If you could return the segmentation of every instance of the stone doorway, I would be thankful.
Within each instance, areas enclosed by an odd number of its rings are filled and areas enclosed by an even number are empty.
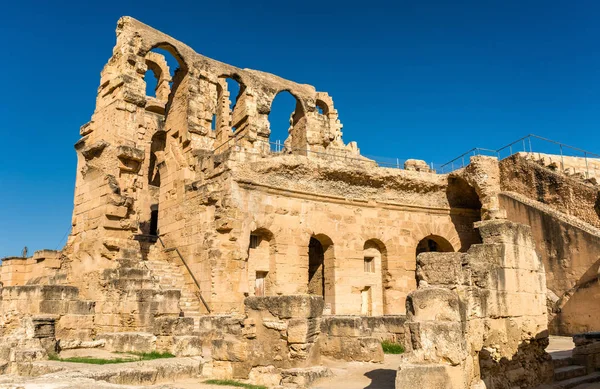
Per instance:
[[[324,314],[331,314],[335,313],[334,269],[334,252],[333,243],[329,237],[320,234],[310,238],[308,249],[308,283],[307,292],[312,295],[323,296],[325,304]]]

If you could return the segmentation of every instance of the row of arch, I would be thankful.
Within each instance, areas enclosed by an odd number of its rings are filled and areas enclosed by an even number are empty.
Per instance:
[[[167,107],[162,109],[149,103],[149,110],[164,114],[167,109],[170,96],[175,88],[173,81],[177,72],[185,71],[186,67],[173,53],[177,51],[168,45],[164,44],[147,52],[145,59],[147,70],[143,78],[146,85],[146,95],[162,102]],[[227,141],[242,126],[245,115],[237,113],[238,103],[245,92],[246,86],[238,74],[229,74],[220,76],[217,84],[214,110],[212,114],[211,127],[217,139],[217,145]],[[272,151],[282,151],[285,143],[295,126],[299,124],[305,115],[305,108],[300,99],[288,90],[278,91],[270,102],[268,117],[270,133],[269,138]],[[316,110],[322,117],[326,118],[330,110],[327,103],[317,98],[316,103]]]
[[[355,301],[354,306],[360,305],[360,312],[356,311],[355,314],[369,315],[394,314],[394,312],[383,312],[386,305],[385,289],[389,287],[388,258],[387,246],[380,239],[369,239],[364,242],[363,249],[363,264],[357,264],[343,265],[351,267],[358,277],[364,282],[360,286],[360,301]],[[306,282],[304,293],[323,297],[325,301],[325,313],[336,313],[336,277],[335,272],[336,266],[341,258],[336,258],[335,245],[332,239],[324,234],[316,234],[311,236],[307,244]],[[278,284],[274,254],[276,250],[276,244],[273,234],[265,229],[259,229],[251,232],[248,251],[248,294],[252,296],[266,296],[278,294],[277,289]],[[451,252],[455,251],[451,243],[446,239],[437,235],[430,235],[420,240],[415,248],[415,256],[423,252]]]

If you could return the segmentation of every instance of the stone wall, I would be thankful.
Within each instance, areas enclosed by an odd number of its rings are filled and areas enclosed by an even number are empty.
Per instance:
[[[533,237],[546,270],[547,287],[549,291],[550,329],[551,333],[559,335],[571,335],[582,332],[599,330],[600,316],[591,308],[600,295],[598,284],[598,273],[600,262],[600,230],[571,216],[559,212],[547,205],[531,200],[526,197],[513,193],[507,192],[501,195],[501,202],[510,220],[531,226]]]
[[[401,344],[405,343],[405,331],[404,324],[407,318],[403,316],[335,316],[324,317],[321,324],[320,348],[322,355],[349,361],[383,362],[383,351],[380,343],[385,340]]]
[[[544,350],[548,341],[544,267],[535,252],[535,246],[528,226],[501,220],[480,222],[478,226],[484,244],[473,245],[465,254],[423,253],[418,258],[419,289],[409,295],[407,302],[407,339],[411,352],[407,354],[397,373],[396,387],[401,388],[416,385],[425,388],[445,387],[450,388],[511,388],[515,387],[532,388],[552,379],[552,367],[549,356]]]
[[[323,308],[323,298],[315,296],[292,296],[252,297],[245,300],[246,309],[244,318],[236,323],[229,318],[214,317],[205,323],[212,328],[216,322],[229,322],[230,326],[224,327],[212,342],[212,375],[219,378],[246,378],[258,375],[277,375],[281,381],[282,371],[293,368],[304,368],[320,364],[320,355],[318,338],[320,333],[321,319]],[[269,367],[267,374],[264,367]]]
[[[561,174],[517,154],[500,161],[501,183],[501,190],[515,192],[531,199],[548,205],[563,213],[577,218],[596,227],[600,227],[600,193],[597,186],[572,177]]]
[[[533,152],[532,153],[518,152],[519,155],[534,161],[555,171],[571,176],[577,176],[581,178],[600,180],[600,159],[596,158],[589,158],[559,155],[555,154],[549,154]]]
[[[16,257],[2,258],[2,264],[0,268],[0,282],[5,286],[10,286],[23,285],[31,283],[50,282],[57,282],[57,274],[61,267],[61,252],[52,250],[41,250],[36,252],[30,258]]]

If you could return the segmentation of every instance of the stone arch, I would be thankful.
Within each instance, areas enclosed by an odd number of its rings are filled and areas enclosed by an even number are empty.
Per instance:
[[[275,241],[273,233],[269,230],[265,228],[257,228],[250,233],[248,248],[248,277],[249,295],[254,296],[263,296],[272,295],[275,285],[275,260],[274,256],[275,252]]]
[[[361,314],[366,315],[381,315],[386,313],[385,306],[385,282],[388,272],[387,249],[384,243],[378,239],[368,239],[363,246],[363,262],[364,278],[367,284],[362,291]]]
[[[239,136],[245,125],[248,115],[244,112],[245,108],[244,99],[246,89],[246,85],[237,73],[219,75],[217,79],[217,84],[216,88],[217,92],[215,108],[215,112],[213,112],[213,120],[216,121],[214,128],[217,145],[218,146],[226,142],[233,136]],[[237,85],[237,91],[233,97],[231,94],[232,85]],[[232,80],[235,84],[228,82],[228,80]]]
[[[330,111],[330,107],[329,106],[326,102],[321,99],[317,98],[315,104],[317,110],[319,114],[327,116],[328,115]]]
[[[419,241],[416,247],[416,255],[417,255],[423,252],[456,252],[451,242],[442,236],[430,234]]]
[[[325,312],[335,314],[335,271],[334,273],[335,259],[334,244],[330,237],[324,234],[313,234],[310,239],[308,246],[308,294],[312,294],[322,296],[325,302]]]
[[[290,152],[294,147],[294,137],[298,137],[298,142],[302,143],[302,139],[305,138],[305,133],[304,135],[299,132],[301,123],[304,120],[305,112],[301,99],[289,89],[284,89],[277,92],[271,100],[269,104],[268,120],[269,126],[269,141],[272,145],[276,141],[283,141],[282,146],[275,149],[274,151],[284,151],[283,145],[285,145],[285,151]],[[287,94],[295,100],[295,106],[289,117],[289,126],[287,129],[287,133],[283,139],[275,139],[274,132],[276,135],[278,131],[274,131],[273,121],[271,115],[275,101],[279,101],[278,96]]]
[[[272,110],[273,103],[281,93],[286,93],[292,96],[296,102],[295,107],[289,118],[289,125],[287,137],[283,141],[284,148],[279,151],[292,152],[302,154],[308,147],[307,131],[306,108],[303,99],[291,89],[281,89],[276,92],[268,104],[269,110],[267,113],[267,120],[269,127],[269,141],[273,142],[276,140],[271,137],[272,130],[269,116]]]
[[[166,146],[166,133],[163,131],[157,131],[151,138],[149,163],[148,170],[148,184],[156,187],[160,187],[160,170],[159,166],[164,162],[164,154]]]
[[[187,72],[189,68],[187,62],[183,56],[177,48],[173,44],[166,42],[163,41],[152,44],[147,51],[142,53],[143,56],[146,56],[148,52],[150,52],[154,49],[161,49],[166,51],[174,57],[178,63],[181,70]]]
[[[145,57],[145,63],[148,69],[144,76],[144,80],[148,86],[147,76],[150,71],[153,74],[155,79],[156,85],[154,85],[154,97],[162,103],[167,103],[169,95],[171,91],[170,82],[172,81],[168,64],[164,55],[150,50]],[[153,105],[148,106],[147,102],[147,109],[152,111]],[[163,108],[162,113],[164,113],[164,106]],[[149,96],[147,91],[147,96]]]

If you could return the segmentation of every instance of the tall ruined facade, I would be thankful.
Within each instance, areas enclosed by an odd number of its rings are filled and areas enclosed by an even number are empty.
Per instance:
[[[325,311],[334,314],[403,314],[406,294],[415,288],[415,251],[441,247],[446,251],[463,251],[479,239],[471,224],[480,219],[480,201],[474,189],[461,179],[421,172],[382,168],[360,155],[355,143],[343,143],[340,119],[329,94],[262,72],[238,68],[203,57],[181,43],[127,16],[118,22],[117,41],[112,57],[102,72],[95,111],[90,122],[81,128],[81,139],[76,146],[78,160],[73,229],[67,245],[79,274],[115,266],[115,259],[132,255],[139,260],[154,259],[170,260],[179,267],[189,293],[201,293],[212,313],[240,312],[245,296],[266,295],[316,294],[325,297]],[[289,136],[280,152],[271,151],[268,117],[274,97],[285,90],[296,98],[296,107],[290,116]],[[198,283],[199,289],[175,251],[165,252],[160,242],[138,236],[159,235],[166,247],[178,249]],[[157,47],[168,51],[179,61],[172,80],[164,56],[154,51]],[[157,79],[156,97],[146,96],[145,74],[150,69]],[[227,77],[240,83],[239,95],[232,97],[227,89]],[[204,304],[193,314],[208,313]]]
[[[549,330],[560,335],[597,329],[598,312],[586,312],[599,294],[600,195],[596,180],[574,174],[583,161],[560,157],[560,170],[554,156],[517,153],[503,160],[475,155],[467,165],[449,174],[437,174],[422,161],[408,160],[403,169],[382,167],[361,155],[355,142],[344,143],[338,114],[328,93],[263,72],[237,68],[199,55],[186,45],[128,16],[118,20],[116,46],[101,75],[95,110],[75,146],[78,158],[72,231],[63,251],[41,250],[29,258],[4,258],[0,270],[0,372],[21,373],[59,349],[99,347],[118,352],[168,351],[178,356],[199,356],[208,348],[212,352],[194,368],[206,367],[212,377],[245,379],[304,387],[328,370],[319,366],[321,354],[337,359],[382,362],[381,339],[403,343],[408,350],[396,377],[397,387],[505,388],[532,387],[552,379],[553,367],[546,352]],[[285,91],[296,99],[285,142],[273,144],[269,116],[274,98]],[[147,95],[149,72],[156,78],[154,97]],[[174,70],[160,51],[169,53],[178,62]],[[233,96],[229,80],[239,83],[239,92]]]

